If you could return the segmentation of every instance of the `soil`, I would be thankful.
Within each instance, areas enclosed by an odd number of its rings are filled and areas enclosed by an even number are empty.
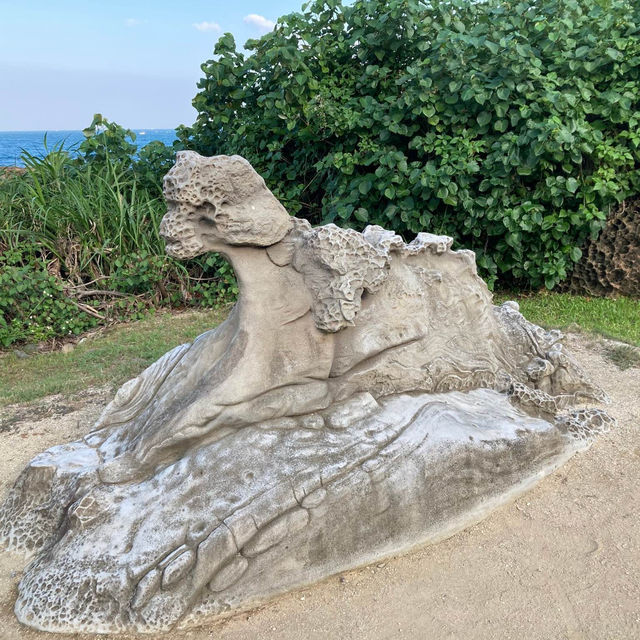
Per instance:
[[[566,344],[590,374],[612,397],[610,413],[618,419],[617,427],[517,501],[496,511],[488,519],[436,545],[331,578],[315,586],[286,595],[254,611],[183,632],[172,632],[163,637],[173,640],[219,640],[412,639],[517,639],[616,640],[640,638],[640,373],[636,366],[623,371],[607,358],[612,342],[571,334]],[[0,500],[28,461],[43,449],[60,442],[74,440],[87,432],[109,397],[108,389],[94,389],[70,398],[52,397],[33,404],[6,408],[0,415],[0,449],[4,458],[0,476]],[[48,638],[98,639],[93,635],[53,636],[20,626],[11,611],[24,561],[18,554],[2,553],[0,557],[0,639],[44,640]]]

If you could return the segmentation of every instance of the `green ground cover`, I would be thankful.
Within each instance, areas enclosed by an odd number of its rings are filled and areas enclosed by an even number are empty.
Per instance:
[[[71,394],[91,386],[110,384],[114,387],[135,376],[172,347],[191,340],[202,332],[219,324],[226,315],[226,309],[209,311],[195,311],[184,313],[161,313],[132,323],[119,325],[80,344],[69,354],[58,351],[34,354],[27,358],[20,358],[12,350],[0,355],[0,406],[29,401],[55,393]],[[548,328],[568,328],[614,338],[640,347],[640,301],[627,299],[593,299],[565,294],[543,292],[529,295],[506,293],[495,294],[497,304],[507,299],[517,299],[526,318]],[[616,353],[615,357],[625,366],[637,366],[637,349]]]
[[[17,356],[14,351],[0,352],[0,406],[21,402],[25,402],[56,393],[70,394],[89,387],[109,384],[116,386],[135,376],[174,346],[190,341],[201,333],[219,324],[226,313],[221,310],[177,313],[159,313],[139,321],[117,326],[76,346],[70,354],[57,351],[37,353],[26,358]]]
[[[596,334],[626,342],[640,347],[640,301],[627,298],[592,298],[562,293],[544,292],[528,295],[505,294],[501,293],[495,295],[496,302],[500,302],[509,299],[515,299],[519,302],[521,312],[531,321],[547,328],[574,329]]]

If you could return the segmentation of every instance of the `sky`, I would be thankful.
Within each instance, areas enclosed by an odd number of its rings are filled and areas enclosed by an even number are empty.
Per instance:
[[[94,113],[101,113],[110,120],[132,129],[174,128],[180,124],[191,125],[197,115],[190,102],[197,92],[196,82],[203,76],[199,65],[212,57],[214,44],[224,32],[231,32],[239,45],[270,30],[279,16],[300,10],[303,0],[113,0],[99,2],[94,0],[0,0],[0,131],[21,130],[70,130],[83,128],[90,124]]]

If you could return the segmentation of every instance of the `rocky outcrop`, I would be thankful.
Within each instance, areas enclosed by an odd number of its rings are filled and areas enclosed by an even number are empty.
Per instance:
[[[599,409],[570,409],[572,404],[606,400],[562,346],[562,335],[530,324],[511,301],[497,307],[476,271],[473,252],[451,250],[452,239],[422,232],[409,244],[393,232],[372,225],[361,234],[331,225],[317,228],[289,216],[248,163],[240,157],[205,158],[183,151],[164,183],[169,208],[161,226],[170,254],[186,259],[207,251],[219,251],[232,263],[241,289],[238,302],[224,324],[171,351],[122,388],[83,441],[52,449],[33,460],[16,482],[0,512],[0,538],[5,545],[35,555],[20,584],[16,612],[20,620],[39,629],[68,632],[164,631],[253,605],[286,590],[454,533],[531,486],[611,426],[611,419]]]
[[[565,288],[575,293],[604,297],[622,295],[636,298],[640,297],[640,197],[633,197],[626,200],[611,212],[604,228],[596,240],[589,241],[583,248],[582,258],[576,265]]]

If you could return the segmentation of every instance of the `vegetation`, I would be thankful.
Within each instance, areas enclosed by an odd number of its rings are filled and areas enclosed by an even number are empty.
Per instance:
[[[634,367],[640,367],[640,350],[637,348],[630,345],[616,345],[607,349],[607,356],[619,369],[624,370]]]
[[[11,352],[0,355],[0,406],[33,400],[48,395],[61,393],[66,394],[77,392],[91,386],[111,385],[115,387],[134,377],[170,349],[180,344],[191,341],[199,334],[217,325],[224,316],[224,311],[214,311],[181,313],[177,314],[159,313],[133,323],[121,324],[77,345],[71,353],[56,351],[34,354],[27,358],[19,358]]]
[[[627,298],[592,298],[564,293],[547,292],[543,291],[535,294],[518,295],[516,299],[520,305],[520,309],[527,319],[542,326],[564,329],[575,329],[623,341],[640,347],[640,301]],[[513,295],[501,293],[495,297],[500,303],[506,299],[513,299]]]
[[[291,212],[315,222],[359,228],[375,222],[409,237],[422,229],[454,236],[457,246],[475,249],[481,273],[493,285],[522,289],[552,288],[564,280],[579,257],[585,239],[599,232],[612,205],[640,191],[640,4],[631,0],[397,0],[311,0],[300,12],[281,17],[274,30],[238,51],[230,33],[219,39],[213,58],[202,65],[204,75],[194,102],[199,114],[193,127],[180,128],[173,148],[154,141],[137,153],[134,133],[96,114],[77,151],[55,146],[43,158],[24,153],[27,173],[0,173],[0,348],[24,341],[34,342],[78,334],[99,325],[139,318],[154,309],[215,306],[232,299],[237,291],[230,267],[218,256],[210,255],[185,263],[166,257],[158,226],[165,209],[160,186],[178,148],[192,148],[206,154],[239,153],[248,158]],[[604,331],[622,317],[613,334],[632,342],[639,340],[625,313],[638,313],[632,301],[593,301],[582,308],[581,298],[541,297],[523,300],[523,310],[541,324],[577,313],[586,329]]]
[[[231,269],[220,257],[211,255],[188,263],[178,262],[166,256],[159,232],[159,222],[166,209],[160,190],[162,176],[173,161],[173,151],[160,143],[147,145],[137,158],[133,133],[96,115],[76,158],[60,146],[52,149],[43,157],[23,154],[27,172],[0,177],[0,347],[20,341],[39,341],[58,336],[76,335],[90,328],[117,320],[138,318],[150,308],[182,306],[212,306],[229,298],[236,289]]]
[[[245,45],[248,54],[237,50],[232,34],[224,34],[215,47],[216,57],[203,64],[204,75],[194,105],[199,113],[196,124],[180,133],[184,144],[206,153],[238,153],[247,157],[290,211],[317,223],[334,221],[343,226],[363,227],[366,223],[382,224],[409,236],[424,229],[453,235],[459,245],[475,249],[483,275],[511,284],[551,288],[564,279],[581,254],[580,247],[589,235],[599,233],[611,205],[640,190],[639,154],[640,90],[640,3],[628,0],[356,0],[350,5],[337,0],[313,0],[299,12],[280,18],[274,31]]]

